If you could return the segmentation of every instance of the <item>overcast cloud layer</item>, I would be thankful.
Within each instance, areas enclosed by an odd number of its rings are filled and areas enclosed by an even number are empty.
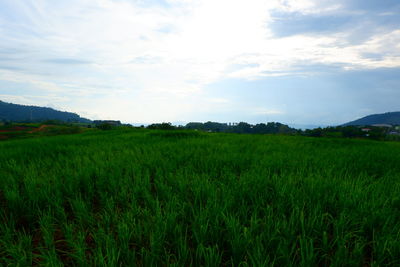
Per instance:
[[[90,118],[119,119],[125,122],[198,121],[241,121],[256,122],[277,121],[302,124],[338,124],[372,113],[400,110],[400,3],[396,0],[253,0],[249,1],[229,0],[70,0],[66,1],[36,0],[1,0],[0,5],[0,100],[17,103],[56,107],[63,110],[73,111]]]

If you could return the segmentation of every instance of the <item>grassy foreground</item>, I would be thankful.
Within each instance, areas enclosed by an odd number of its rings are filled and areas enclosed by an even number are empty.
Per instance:
[[[21,266],[39,265],[60,266],[201,266],[396,266],[400,265],[400,143],[394,143],[341,139],[318,139],[295,136],[276,136],[221,134],[209,134],[193,132],[134,130],[114,130],[110,131],[91,131],[80,134],[8,141],[0,142],[0,265]]]

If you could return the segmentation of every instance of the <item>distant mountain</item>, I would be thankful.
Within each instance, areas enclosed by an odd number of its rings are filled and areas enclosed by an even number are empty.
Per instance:
[[[343,126],[359,126],[368,125],[381,124],[400,125],[400,112],[389,112],[387,113],[379,114],[375,114],[364,117],[360,119],[356,120],[343,124]]]
[[[30,106],[8,103],[4,102],[0,100],[0,120],[20,122],[31,121],[57,120],[67,122],[78,122],[87,123],[91,122],[89,119],[83,118],[78,115],[74,113],[68,112],[58,111],[51,108],[44,107]]]

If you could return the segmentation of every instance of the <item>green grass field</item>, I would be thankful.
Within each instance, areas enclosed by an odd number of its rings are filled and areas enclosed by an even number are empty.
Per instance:
[[[0,266],[48,265],[52,266],[308,266],[400,266],[400,143],[342,139],[312,138],[297,136],[217,134],[181,131],[166,131],[123,129],[107,131],[92,130],[80,134],[4,141],[0,142]]]

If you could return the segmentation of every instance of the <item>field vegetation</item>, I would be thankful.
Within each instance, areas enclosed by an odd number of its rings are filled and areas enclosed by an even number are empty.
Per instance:
[[[78,134],[0,141],[0,266],[49,265],[54,266],[309,266],[400,266],[400,143],[337,138],[317,138],[298,136],[225,134],[183,130],[171,131],[120,128],[107,131],[92,129]]]
[[[83,132],[88,130],[87,125],[83,125],[80,123],[68,124],[55,121],[44,121],[46,122],[30,123],[9,123],[0,125],[0,141],[5,140],[26,138],[37,137],[49,136],[70,134],[79,133]]]

